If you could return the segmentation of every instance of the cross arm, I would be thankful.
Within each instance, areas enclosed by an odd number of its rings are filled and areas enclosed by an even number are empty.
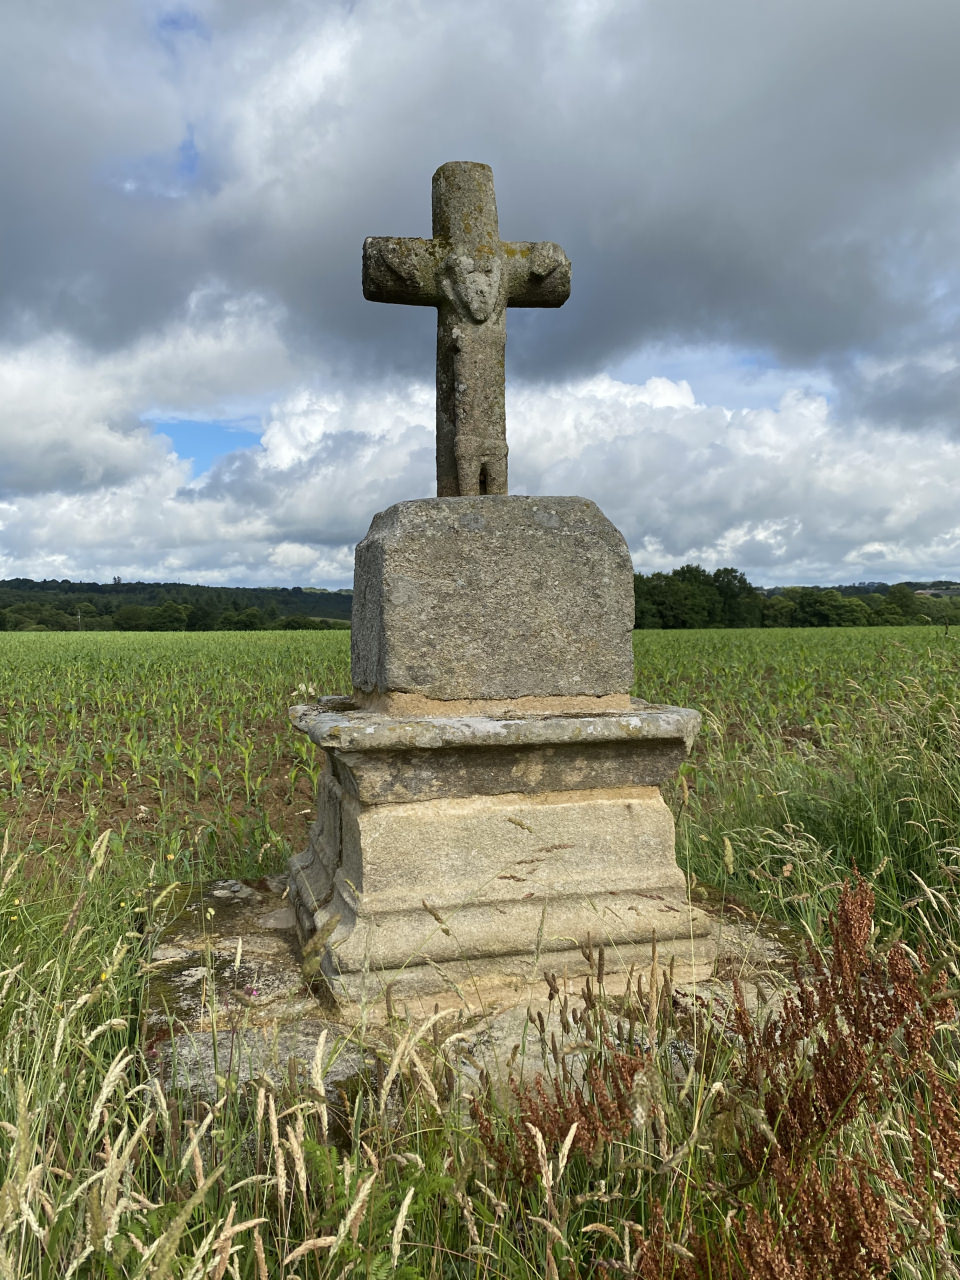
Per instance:
[[[407,237],[368,237],[364,240],[362,281],[364,298],[373,301],[419,305],[436,305],[440,296],[436,241],[419,238]]]
[[[571,277],[571,264],[562,248],[553,242],[503,242],[502,247],[508,275],[508,305],[531,307],[559,307],[569,298]]]

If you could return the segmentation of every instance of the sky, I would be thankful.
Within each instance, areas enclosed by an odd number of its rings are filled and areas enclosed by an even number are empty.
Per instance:
[[[573,262],[571,299],[560,309],[508,312],[507,411],[511,492],[590,497],[625,534],[638,571],[734,565],[758,586],[960,577],[960,4],[947,0],[342,0],[10,0],[0,50],[0,578],[140,579],[242,585],[350,586],[354,546],[378,510],[434,493],[434,310],[364,302],[359,271],[365,235],[430,235],[430,175],[446,160],[480,160],[493,166],[503,239],[558,241]]]

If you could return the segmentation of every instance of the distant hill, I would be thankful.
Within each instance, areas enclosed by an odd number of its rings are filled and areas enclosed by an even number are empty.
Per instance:
[[[933,595],[951,596],[960,594],[960,583],[948,580],[939,580],[931,582],[922,582],[906,581],[895,585],[906,587],[912,592]],[[821,587],[813,588],[819,590],[834,590],[845,596],[888,595],[891,589],[891,584],[879,581],[870,581],[825,588]],[[796,588],[779,586],[771,588],[759,588],[767,596],[779,594]]]
[[[353,591],[308,587],[213,587],[178,583],[112,582],[108,584],[17,578],[0,581],[0,630],[97,630],[102,631],[316,629],[349,628]],[[636,628],[667,628],[901,625],[921,622],[960,626],[960,583],[948,580],[891,584],[873,581],[826,588],[815,586],[755,588],[732,566],[709,573],[697,565],[686,565],[669,573],[634,574]]]
[[[330,591],[320,588],[215,587],[177,583],[121,582],[118,578],[109,584],[18,578],[0,581],[0,630],[159,630],[296,629],[349,626],[353,590]]]

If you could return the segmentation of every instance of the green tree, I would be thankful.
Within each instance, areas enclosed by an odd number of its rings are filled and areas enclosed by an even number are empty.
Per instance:
[[[873,616],[869,607],[860,599],[856,597],[841,597],[843,601],[842,618],[841,626],[870,626],[873,622]]]
[[[123,631],[140,631],[147,630],[147,610],[141,605],[123,605],[114,612],[113,621],[115,629]]]
[[[789,627],[794,625],[797,613],[797,606],[794,600],[783,594],[780,594],[764,598],[762,608],[762,623],[764,627]]]
[[[635,573],[634,578],[634,593],[635,615],[634,626],[638,629],[660,629],[662,625],[659,613],[651,596],[650,585],[650,579],[642,573]]]
[[[834,589],[823,589],[816,587],[791,587],[784,591],[783,596],[795,602],[796,610],[793,625],[804,627],[831,627],[852,625],[847,619],[846,607],[849,601]]]
[[[254,630],[263,629],[265,624],[264,616],[260,609],[255,607],[251,607],[240,612],[236,617],[233,626],[239,630]]]
[[[698,565],[686,565],[668,574],[654,573],[649,578],[649,597],[657,611],[663,627],[669,629],[684,629],[705,628],[721,625],[722,606],[719,594],[709,574]]]
[[[717,569],[712,576],[713,584],[720,598],[721,610],[721,625],[728,628],[756,627],[761,625],[763,615],[762,596],[749,582],[743,573],[732,567]]]
[[[158,631],[185,630],[187,626],[187,607],[169,600],[158,607],[144,612],[152,615],[148,620],[149,629]]]
[[[289,630],[324,630],[331,629],[331,623],[325,619],[317,619],[301,615],[291,615],[274,624],[274,629]]]
[[[909,621],[917,617],[921,611],[921,598],[917,597],[913,590],[905,584],[901,583],[891,587],[886,597],[887,604],[899,610],[905,619]]]
[[[187,629],[193,631],[208,631],[216,629],[219,616],[217,609],[210,603],[202,599],[186,605],[187,617]]]
[[[895,605],[885,603],[872,614],[873,625],[896,626],[906,625],[909,621]]]

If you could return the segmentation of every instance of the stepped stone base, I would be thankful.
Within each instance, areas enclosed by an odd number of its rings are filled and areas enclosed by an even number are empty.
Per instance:
[[[290,896],[303,942],[322,951],[322,968],[337,996],[376,998],[388,983],[409,991],[440,989],[496,974],[530,978],[532,969],[586,972],[580,944],[604,942],[610,968],[649,963],[654,939],[662,963],[673,957],[690,977],[708,973],[715,951],[706,915],[687,904],[685,881],[675,861],[673,819],[659,792],[659,783],[678,768],[700,724],[695,712],[631,701],[630,711],[595,715],[450,716],[400,719],[358,708],[349,699],[326,699],[314,707],[294,707],[290,718],[325,752],[318,813],[306,851],[291,861]]]

